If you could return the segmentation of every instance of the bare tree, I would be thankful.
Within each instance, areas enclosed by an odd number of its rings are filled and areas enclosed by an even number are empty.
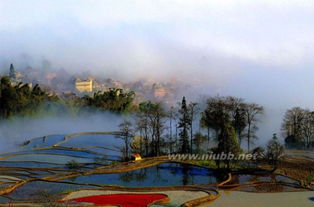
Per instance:
[[[314,137],[314,112],[312,112],[307,109],[303,109],[299,107],[294,107],[288,110],[287,110],[284,116],[282,127],[283,134],[286,136],[286,143],[289,144],[298,144],[302,145],[307,148],[309,148],[310,147]]]
[[[255,133],[258,128],[256,124],[259,120],[259,115],[263,114],[264,109],[263,108],[263,107],[257,104],[253,103],[249,104],[246,104],[245,108],[244,106],[245,115],[247,126],[247,132],[246,136],[247,140],[248,151],[250,151],[250,143],[252,138],[256,138]]]
[[[168,120],[169,126],[168,128],[169,132],[169,136],[168,134],[169,142],[169,148],[171,154],[173,151],[173,145],[175,142],[173,138],[173,122],[174,122],[176,118],[174,117],[176,116],[174,107],[172,106],[171,106],[168,112],[168,116],[169,122]]]
[[[302,129],[301,128],[305,113],[304,109],[303,109],[299,107],[294,107],[291,109],[287,110],[284,116],[282,128],[283,132],[287,135],[285,136],[293,136],[297,139],[300,139],[301,137],[301,133]]]
[[[136,125],[136,131],[140,133],[141,139],[141,144],[140,148],[141,153],[143,153],[147,156],[149,153],[149,135],[148,118],[146,113],[139,113],[137,114]]]
[[[232,125],[234,128],[238,138],[239,145],[241,146],[241,142],[243,137],[243,132],[245,129],[247,125],[245,114],[245,108],[246,104],[245,104],[243,99],[230,96],[230,97],[227,98],[227,101],[230,106],[230,111],[232,119]]]
[[[132,123],[130,121],[124,120],[119,126],[120,131],[118,135],[115,137],[122,139],[124,142],[124,150],[123,159],[128,160],[129,158],[129,149],[131,140],[134,138],[134,130],[132,128]]]
[[[302,127],[302,131],[304,147],[309,148],[310,148],[312,142],[314,138],[314,112],[310,112],[309,110],[305,110],[305,112]]]
[[[144,115],[145,119],[145,124],[147,131],[146,135],[149,134],[151,139],[150,145],[152,154],[155,155],[159,156],[161,153],[161,141],[165,127],[165,119],[166,115],[161,103],[154,103],[150,101],[148,101],[140,104],[139,109],[140,107],[140,112]]]
[[[286,143],[293,144],[301,143],[302,141],[302,126],[304,121],[305,115],[305,110],[299,107],[294,107],[288,110],[287,110],[284,116],[282,127],[282,130],[283,134],[286,138]]]
[[[164,119],[166,116],[165,112],[160,103],[157,103],[154,109],[153,114],[152,125],[155,129],[156,142],[155,147],[156,147],[155,151],[157,156],[160,156],[161,154],[161,140],[163,132],[165,128],[165,121]]]

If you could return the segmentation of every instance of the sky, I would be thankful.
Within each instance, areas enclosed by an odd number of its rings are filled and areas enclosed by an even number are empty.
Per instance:
[[[7,0],[0,0],[0,68],[6,71],[10,62],[21,68],[26,65],[39,66],[43,59],[49,60],[55,68],[64,68],[70,72],[89,71],[93,73],[120,79],[133,79],[143,78],[161,80],[179,80],[189,83],[201,94],[216,95],[214,94],[239,96],[250,102],[257,102],[266,108],[260,131],[270,136],[274,132],[280,133],[280,123],[285,110],[294,106],[300,106],[314,110],[314,69],[314,1],[310,0],[164,0]]]

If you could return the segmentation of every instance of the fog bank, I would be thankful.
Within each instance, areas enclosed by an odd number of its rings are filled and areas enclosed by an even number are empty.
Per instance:
[[[80,115],[73,117],[58,115],[60,116],[44,116],[36,118],[25,117],[21,118],[14,118],[10,120],[0,121],[0,149],[2,153],[11,151],[17,148],[17,146],[25,141],[35,137],[57,134],[63,135],[64,134],[93,131],[117,131],[119,125],[125,117],[103,112],[94,113],[90,113],[86,112],[84,115]]]

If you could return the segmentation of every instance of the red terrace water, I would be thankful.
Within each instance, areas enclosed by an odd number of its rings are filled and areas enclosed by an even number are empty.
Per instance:
[[[114,205],[124,207],[147,207],[148,205],[161,200],[167,198],[167,196],[162,194],[115,194],[111,195],[99,195],[83,197],[77,198],[70,201],[80,202],[91,203],[95,205]]]

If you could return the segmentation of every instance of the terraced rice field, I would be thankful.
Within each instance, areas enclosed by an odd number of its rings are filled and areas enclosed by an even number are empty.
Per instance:
[[[146,158],[139,161],[121,162],[120,157],[121,140],[116,138],[115,132],[95,132],[67,135],[54,135],[34,138],[27,141],[12,152],[0,155],[0,204],[39,206],[43,203],[56,202],[60,204],[77,205],[81,202],[91,206],[100,205],[106,205],[130,207],[134,206],[195,206],[221,199],[219,195],[231,190],[245,193],[250,192],[288,192],[305,191],[298,181],[281,175],[269,173],[259,174],[228,174],[211,169],[184,163],[172,163],[168,161],[167,156],[154,158]],[[138,196],[142,198],[142,203],[136,203]]]

